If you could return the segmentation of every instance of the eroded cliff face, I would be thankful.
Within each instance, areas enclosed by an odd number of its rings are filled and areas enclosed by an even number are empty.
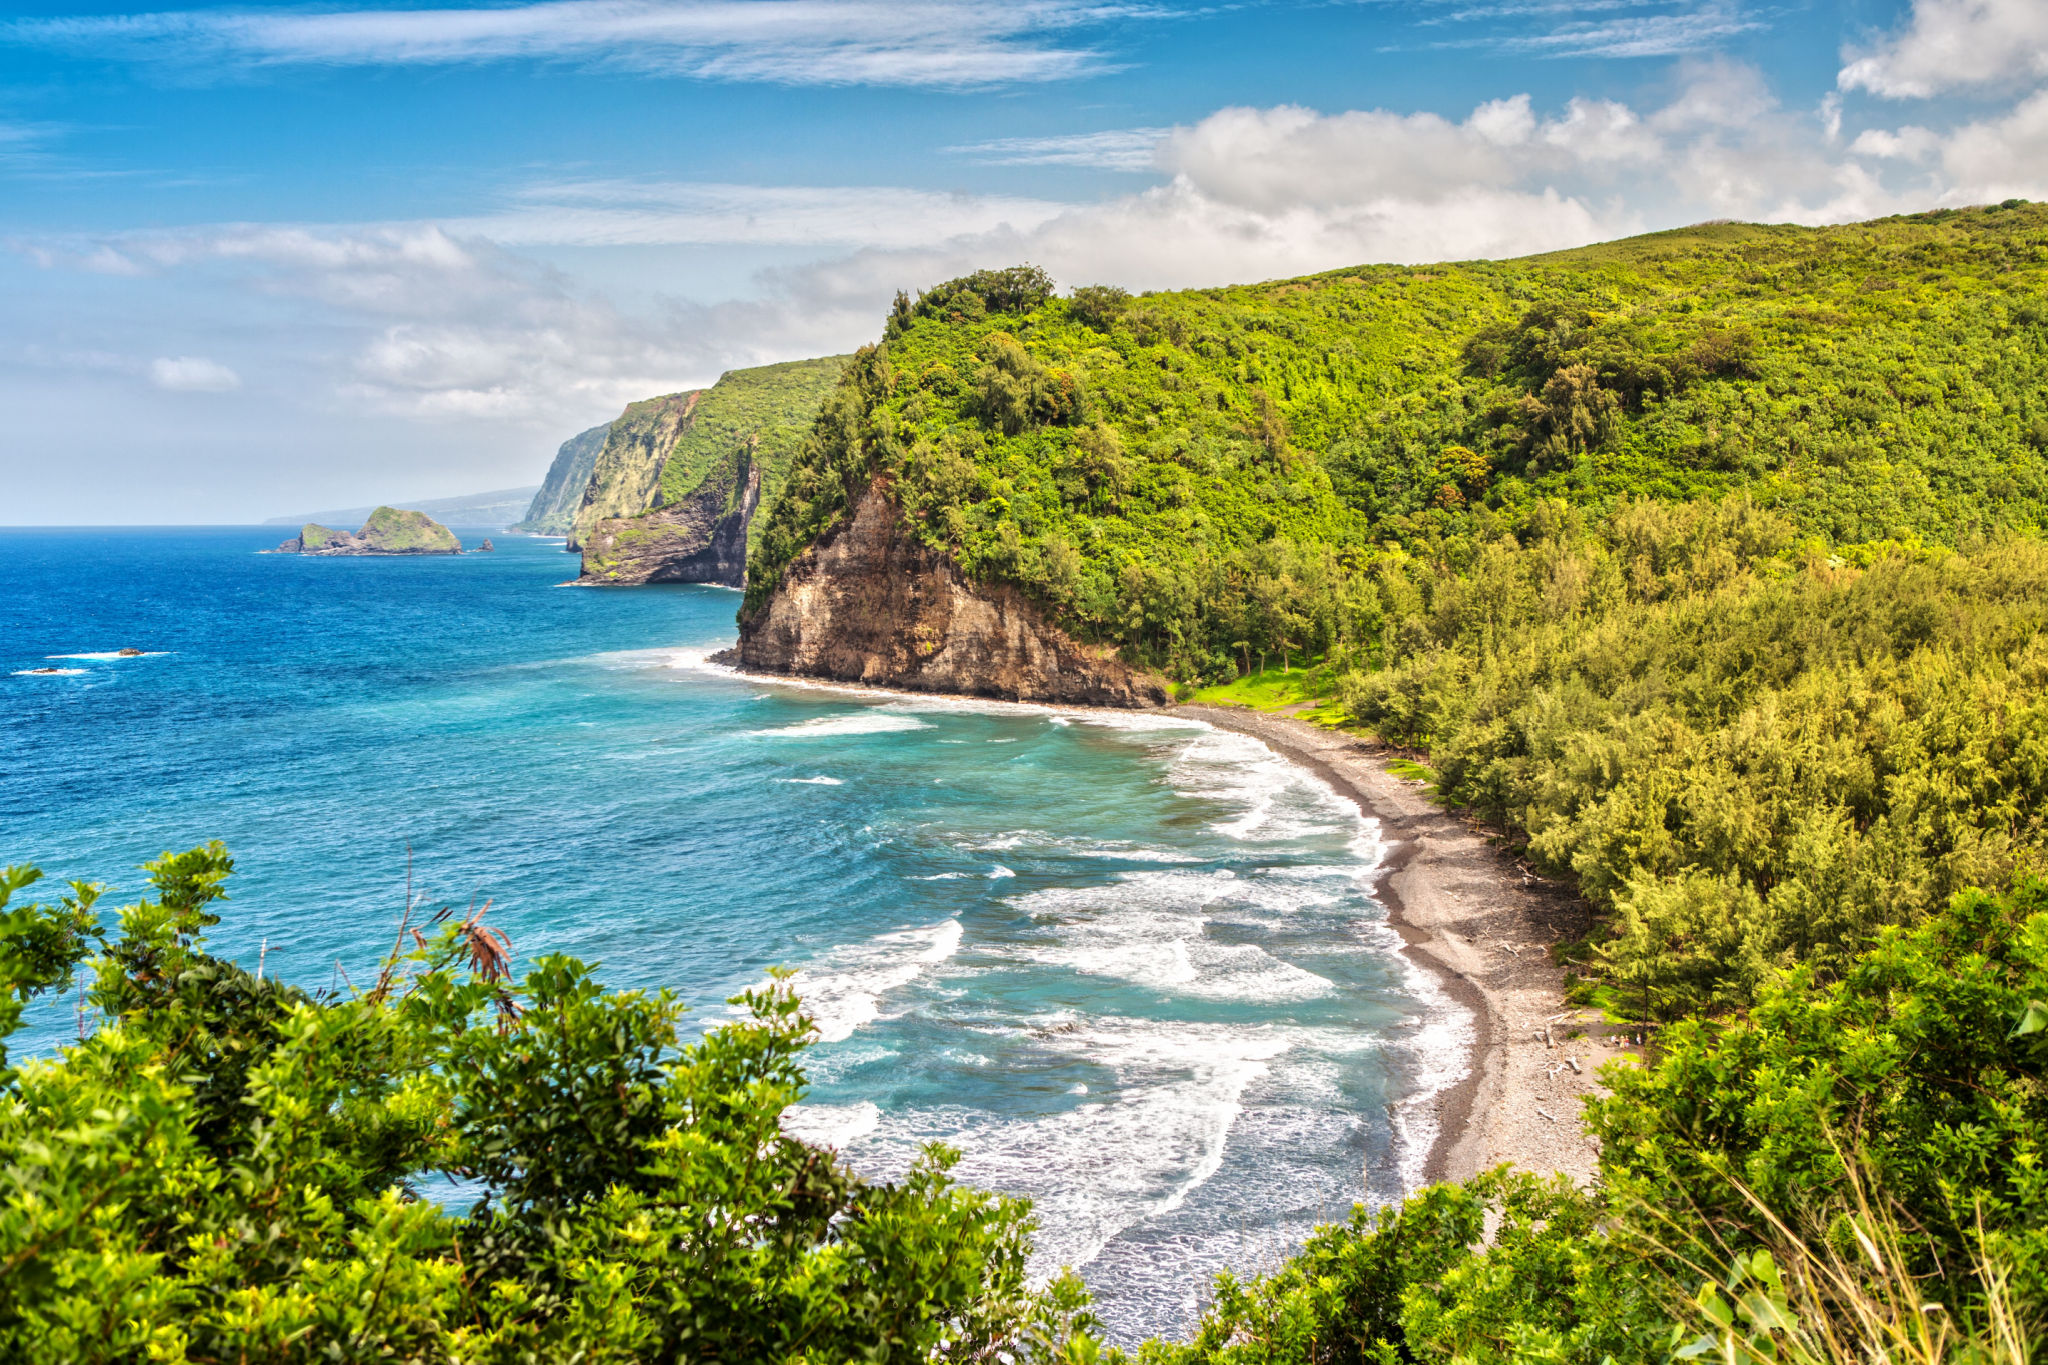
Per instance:
[[[741,624],[740,642],[723,657],[746,669],[909,689],[1041,702],[1139,707],[1162,704],[1167,699],[1159,681],[1134,672],[1113,655],[1078,643],[1047,620],[1039,608],[1013,587],[971,584],[947,555],[923,545],[902,530],[899,510],[885,483],[877,482],[861,498],[850,517],[828,532],[793,562],[769,599]]]
[[[703,391],[682,392],[633,403],[608,427],[606,439],[596,458],[568,533],[570,550],[585,544],[598,522],[608,518],[631,517],[653,506],[660,488],[663,469],[680,436],[691,421]]]
[[[622,586],[666,582],[689,582],[741,587],[745,584],[748,529],[761,497],[761,471],[757,461],[742,456],[739,467],[727,478],[708,478],[699,488],[678,501],[636,517],[602,519],[592,528],[583,547],[580,584]]]

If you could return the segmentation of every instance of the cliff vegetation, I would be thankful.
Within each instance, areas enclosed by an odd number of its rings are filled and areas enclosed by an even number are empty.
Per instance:
[[[750,473],[759,474],[761,498],[779,496],[795,451],[848,360],[841,355],[726,372],[712,388],[633,403],[611,426],[585,487],[571,534],[575,545],[587,545],[600,522],[609,519],[630,520],[692,498],[735,507]],[[611,531],[615,536],[635,529],[624,525]]]

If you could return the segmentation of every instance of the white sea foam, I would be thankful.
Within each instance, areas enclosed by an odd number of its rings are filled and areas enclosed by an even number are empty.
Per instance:
[[[821,1042],[837,1042],[849,1037],[862,1026],[880,1016],[882,996],[907,984],[957,952],[964,932],[958,919],[949,919],[935,926],[884,933],[862,942],[841,947],[795,973],[792,984],[817,1025]]]
[[[912,716],[880,710],[868,710],[855,713],[815,718],[784,727],[750,731],[750,735],[780,738],[817,738],[913,731],[930,728],[928,724]]]
[[[737,677],[739,670],[727,664],[712,662],[710,656],[730,647],[722,645],[714,647],[683,649],[669,649],[660,651],[667,667],[680,670],[704,672]]]
[[[1205,873],[1186,871],[1126,872],[1104,886],[1047,888],[1009,901],[1022,912],[1053,920],[1041,943],[1021,945],[1016,951],[1030,960],[1091,975],[1115,977],[1162,993],[1216,999],[1275,1002],[1311,998],[1334,989],[1329,979],[1281,960],[1256,944],[1220,942],[1209,935],[1210,909],[1224,902],[1287,915],[1313,904],[1329,904],[1337,898],[1300,883],[1279,883],[1260,878],[1239,878],[1227,870]]]
[[[780,778],[774,780],[780,783],[802,785],[823,785],[834,786],[843,785],[843,780],[823,775],[801,778]]]
[[[37,669],[14,670],[13,676],[80,676],[86,674],[89,670],[74,668],[39,668]]]
[[[1147,1219],[1174,1211],[1217,1172],[1246,1091],[1290,1045],[1287,1036],[1270,1028],[1110,1018],[1067,1032],[1046,1034],[1039,1045],[1052,1055],[1108,1069],[1116,1079],[1112,1089],[1069,1087],[1067,1094],[1088,1097],[1067,1110],[1021,1121],[955,1106],[885,1115],[862,1147],[862,1164],[888,1169],[906,1165],[920,1141],[939,1136],[965,1153],[955,1175],[965,1183],[1031,1196],[1042,1223],[1031,1264],[1032,1275],[1042,1281],[1063,1266],[1084,1267],[1119,1233]]]
[[[966,878],[969,874],[957,871],[950,871],[937,874],[914,876],[910,880],[925,881],[935,881],[956,880]]]
[[[1364,819],[1356,807],[1310,771],[1287,760],[1253,737],[1210,728],[1181,749],[1169,768],[1169,780],[1180,795],[1217,801],[1237,808],[1239,813],[1212,826],[1214,831],[1236,841],[1275,842],[1340,831],[1358,832]]]
[[[955,846],[966,851],[994,852],[1026,847],[1058,855],[1157,863],[1189,863],[1206,861],[1201,856],[1176,850],[1140,847],[1124,840],[1105,840],[1073,835],[1056,835],[1043,830],[1012,830],[989,838],[962,840]]]
[[[819,1146],[843,1148],[874,1132],[880,1122],[881,1110],[872,1101],[860,1101],[849,1105],[797,1104],[785,1110],[781,1117],[782,1130],[788,1135]]]
[[[1401,953],[1400,958],[1407,966],[1406,988],[1417,1009],[1403,1026],[1401,1046],[1412,1091],[1391,1113],[1403,1190],[1415,1190],[1423,1185],[1426,1162],[1440,1131],[1435,1098],[1469,1074],[1476,1036],[1473,1012],[1448,996],[1436,975]],[[1398,952],[1399,936],[1390,926],[1382,930],[1389,952]]]
[[[143,651],[138,654],[123,654],[119,651],[102,651],[100,652],[84,652],[47,655],[47,659],[60,659],[106,661],[118,660],[123,658],[146,657],[162,657],[170,651]]]
[[[988,879],[993,880],[1012,878],[1016,875],[1013,870],[1000,864],[995,864],[987,874]]]

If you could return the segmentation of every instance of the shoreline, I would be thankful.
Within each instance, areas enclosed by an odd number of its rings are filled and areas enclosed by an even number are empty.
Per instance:
[[[1472,1012],[1474,1026],[1465,1075],[1435,1094],[1436,1131],[1423,1167],[1423,1183],[1465,1179],[1503,1162],[1537,1174],[1562,1173],[1581,1186],[1591,1182],[1598,1149],[1581,1125],[1580,1108],[1586,1097],[1602,1092],[1595,1075],[1600,1063],[1615,1056],[1621,1035],[1590,1009],[1573,1009],[1563,1000],[1564,972],[1549,959],[1550,944],[1585,931],[1588,910],[1570,891],[1520,868],[1485,832],[1431,801],[1420,785],[1387,769],[1388,749],[1346,733],[1329,731],[1289,716],[1203,704],[1181,704],[1164,709],[1258,739],[1283,757],[1313,772],[1379,824],[1388,849],[1374,892],[1412,960],[1436,977],[1445,993]]]
[[[1259,740],[1281,757],[1313,773],[1379,825],[1388,850],[1372,891],[1409,956],[1472,1016],[1473,1030],[1463,1075],[1428,1098],[1437,1123],[1422,1169],[1422,1184],[1466,1179],[1503,1162],[1536,1174],[1562,1173],[1583,1187],[1597,1168],[1597,1146],[1583,1130],[1580,1109],[1585,1098],[1602,1092],[1595,1075],[1600,1064],[1623,1051],[1621,1031],[1602,1022],[1596,1009],[1572,1009],[1563,998],[1564,972],[1549,959],[1551,944],[1585,932],[1589,912],[1575,894],[1522,868],[1482,830],[1428,799],[1420,783],[1399,777],[1385,767],[1391,750],[1353,735],[1321,729],[1291,716],[1206,704],[1171,704],[1138,712],[1183,716]],[[718,669],[745,680],[887,697],[1016,705],[1042,710],[1127,712],[1126,708],[1026,702],[751,671],[723,663]]]

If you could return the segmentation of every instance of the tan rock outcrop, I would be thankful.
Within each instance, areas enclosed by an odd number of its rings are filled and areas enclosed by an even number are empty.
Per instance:
[[[1043,702],[1140,707],[1162,704],[1166,694],[1160,681],[1134,671],[1109,652],[1082,645],[1045,619],[1043,611],[1014,587],[970,583],[950,557],[921,543],[902,528],[900,511],[884,482],[866,491],[850,517],[828,532],[792,563],[768,600],[741,623],[741,641],[723,657],[745,669],[925,691]]]

